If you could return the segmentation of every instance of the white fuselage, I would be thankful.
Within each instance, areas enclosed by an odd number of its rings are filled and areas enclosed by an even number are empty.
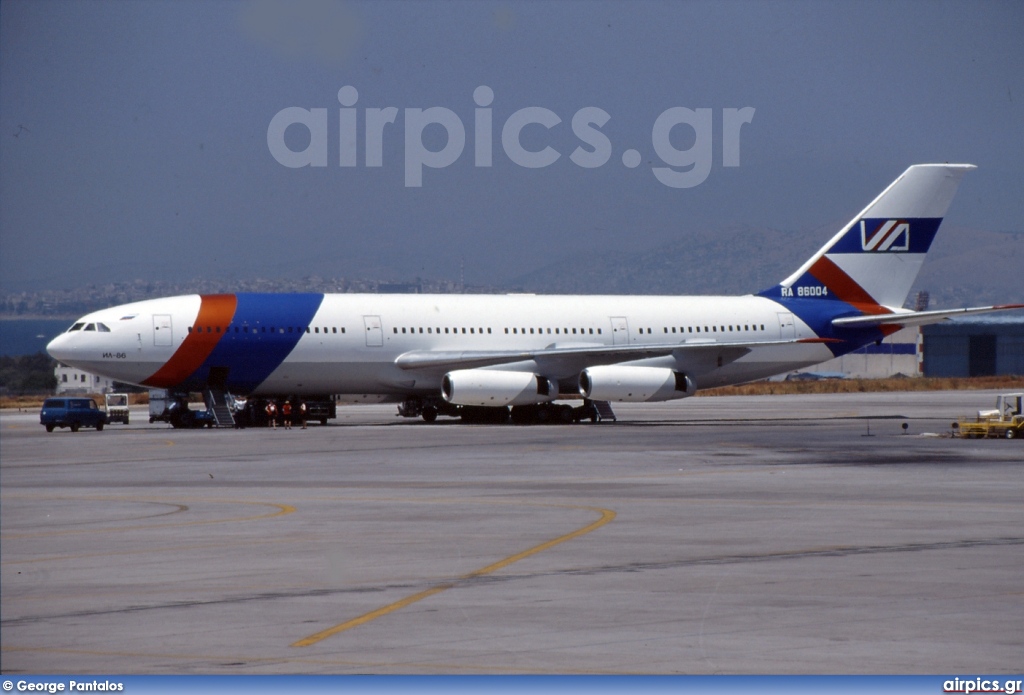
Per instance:
[[[144,301],[92,313],[80,319],[81,328],[61,334],[47,349],[60,361],[125,382],[158,387],[198,389],[197,372],[206,379],[210,368],[223,368],[229,391],[252,395],[291,394],[333,394],[393,396],[437,394],[448,366],[401,367],[397,361],[403,354],[429,352],[531,351],[540,349],[622,345],[707,344],[816,338],[810,327],[777,302],[759,296],[727,297],[471,295],[239,295],[219,295],[238,303],[233,309],[207,310],[209,296],[194,295]],[[824,344],[787,344],[765,347],[723,364],[703,351],[699,357],[672,354],[620,363],[686,370],[700,389],[752,380],[827,360],[833,356]],[[554,380],[571,383],[589,363],[580,357],[560,359],[529,359],[503,364],[498,369],[541,373]],[[83,330],[93,324],[110,330]]]

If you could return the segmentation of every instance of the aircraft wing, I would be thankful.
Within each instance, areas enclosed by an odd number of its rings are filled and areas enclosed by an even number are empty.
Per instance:
[[[952,318],[963,316],[997,311],[1019,309],[1024,308],[1024,304],[1009,304],[992,306],[918,312],[898,312],[875,315],[838,318],[832,320],[832,325],[838,327],[862,327],[880,325],[920,326],[936,323]]]
[[[696,357],[707,354],[721,355],[724,363],[731,362],[759,347],[778,346],[805,343],[825,343],[833,340],[824,338],[787,340],[731,342],[695,341],[680,343],[605,346],[601,345],[571,345],[560,347],[556,346],[530,351],[428,351],[413,351],[405,353],[396,359],[396,365],[405,370],[428,369],[440,370],[468,369],[527,361],[535,361],[539,363],[566,362],[576,362],[588,366],[604,365],[669,355]]]

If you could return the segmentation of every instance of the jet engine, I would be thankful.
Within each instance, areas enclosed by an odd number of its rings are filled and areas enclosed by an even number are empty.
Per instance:
[[[696,386],[693,380],[683,373],[667,368],[610,365],[590,367],[582,371],[579,378],[579,392],[585,398],[596,400],[626,402],[652,402],[673,400],[692,396],[696,391]]]
[[[527,372],[475,369],[450,371],[442,379],[442,396],[445,401],[454,405],[477,406],[500,406],[537,404],[554,400],[558,395],[558,385],[548,378]]]

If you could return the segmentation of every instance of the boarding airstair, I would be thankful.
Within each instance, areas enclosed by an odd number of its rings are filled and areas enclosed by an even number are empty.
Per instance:
[[[597,422],[606,421],[610,421],[614,422],[618,420],[613,411],[609,401],[599,400],[593,400],[592,403],[596,409],[599,417]]]
[[[217,427],[235,427],[235,421],[231,409],[228,404],[225,391],[209,388],[203,392],[204,400],[208,410],[212,414]]]

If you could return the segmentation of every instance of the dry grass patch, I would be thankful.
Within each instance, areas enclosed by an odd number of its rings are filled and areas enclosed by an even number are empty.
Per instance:
[[[813,394],[876,392],[940,391],[957,390],[979,390],[996,389],[1006,391],[1024,391],[1024,376],[996,376],[990,377],[956,378],[899,377],[880,379],[829,379],[813,381],[765,381],[737,386],[724,387],[699,391],[697,396]]]

